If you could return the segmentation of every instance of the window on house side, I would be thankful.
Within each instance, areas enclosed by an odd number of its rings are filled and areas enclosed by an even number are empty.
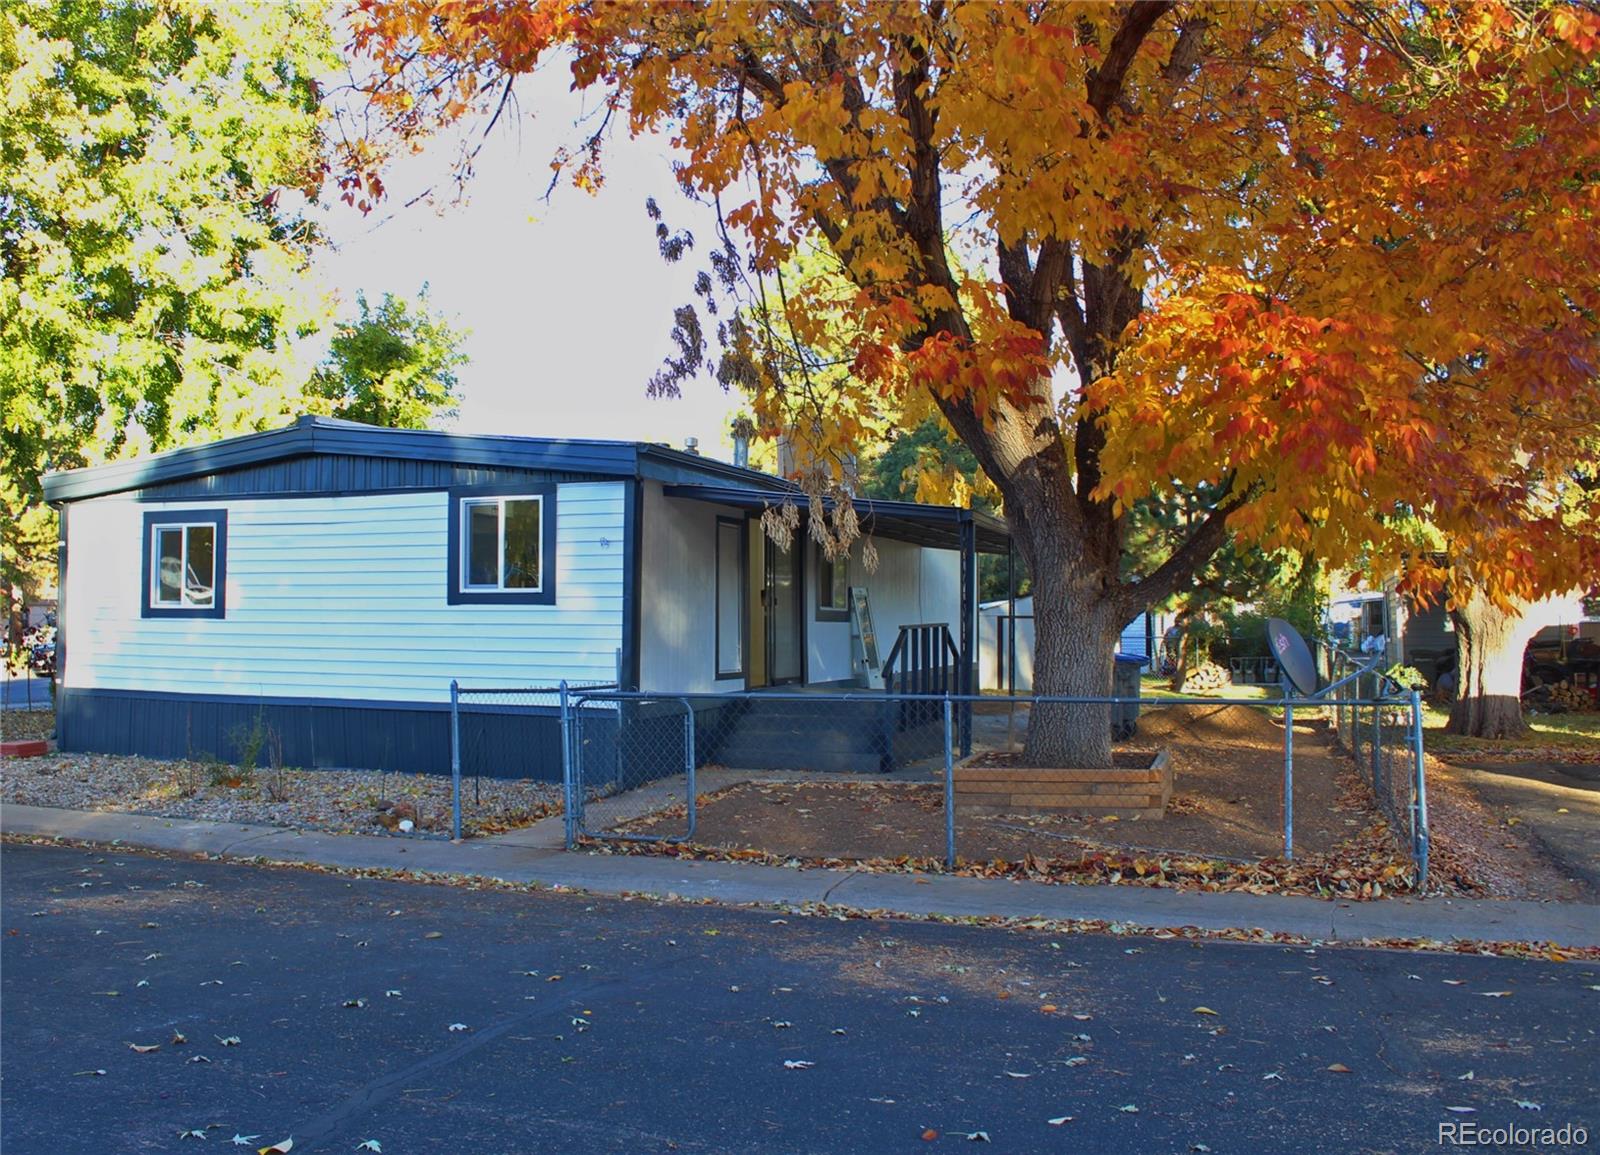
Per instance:
[[[142,596],[142,617],[222,617],[226,540],[226,510],[196,510],[150,511],[144,515],[144,592]]]
[[[847,578],[847,564],[844,556],[834,560],[829,559],[820,545],[816,547],[817,598],[817,620],[846,620],[849,612]]]
[[[716,672],[718,677],[740,676],[744,673],[743,656],[743,638],[745,571],[745,547],[744,526],[740,521],[719,519],[716,528],[716,586],[715,595],[716,617]]]
[[[541,591],[542,557],[541,528],[544,499],[534,496],[464,498],[462,502],[463,525],[462,589],[477,591],[515,590]]]

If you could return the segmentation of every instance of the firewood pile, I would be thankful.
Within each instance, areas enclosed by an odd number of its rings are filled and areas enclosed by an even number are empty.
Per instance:
[[[1222,666],[1208,661],[1189,671],[1177,692],[1184,694],[1191,694],[1212,692],[1229,687],[1232,683],[1231,673]]]
[[[1576,684],[1570,680],[1565,680],[1557,684],[1545,687],[1544,704],[1550,709],[1574,712],[1585,712],[1595,710],[1596,704],[1593,691],[1587,687]]]

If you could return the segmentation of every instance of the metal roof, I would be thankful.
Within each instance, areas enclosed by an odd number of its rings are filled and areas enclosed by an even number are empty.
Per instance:
[[[862,533],[929,547],[956,550],[960,548],[960,525],[969,520],[974,526],[977,553],[1006,554],[1010,546],[1010,532],[1004,520],[982,511],[909,502],[855,497],[854,502]],[[689,484],[665,485],[665,495],[747,509],[762,509],[791,499],[802,510],[810,507],[809,497],[793,488],[783,493],[761,493],[735,487]],[[827,498],[828,509],[835,504]]]
[[[662,481],[667,495],[756,510],[787,499],[806,509],[810,500],[794,484],[772,475],[662,446],[626,441],[556,439],[385,428],[328,417],[306,416],[285,427],[108,464],[47,474],[42,481],[47,502],[69,502],[297,458],[320,456],[385,458],[611,477],[641,477]],[[960,523],[970,520],[974,526],[977,552],[1006,553],[1010,534],[1004,521],[981,511],[857,497],[855,504],[864,532],[936,548],[958,549]]]
[[[795,488],[777,477],[661,446],[623,441],[554,439],[385,428],[335,418],[306,416],[285,427],[102,465],[47,474],[42,481],[45,498],[51,502],[68,502],[300,457],[315,456],[377,457],[618,477],[651,477],[667,482],[703,481],[729,483],[770,492],[788,492]]]

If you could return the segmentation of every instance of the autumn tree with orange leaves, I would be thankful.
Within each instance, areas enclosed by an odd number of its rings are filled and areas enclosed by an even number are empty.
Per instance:
[[[718,202],[755,278],[771,278],[807,239],[820,234],[851,292],[786,285],[785,311],[798,327],[850,334],[855,401],[862,410],[928,399],[993,479],[1036,584],[1036,687],[1047,694],[1106,695],[1121,624],[1185,585],[1227,538],[1392,571],[1407,549],[1395,523],[1422,515],[1453,544],[1447,569],[1413,559],[1409,579],[1510,599],[1577,585],[1598,554],[1594,497],[1578,519],[1545,514],[1542,496],[1571,469],[1600,417],[1595,375],[1600,312],[1600,110],[1595,99],[1600,17],[1593,6],[1508,0],[1462,5],[1263,3],[656,2],[652,3],[363,0],[353,15],[353,52],[372,65],[376,132],[352,143],[344,160],[351,197],[367,197],[392,143],[506,106],[518,77],[543,65],[570,68],[575,86],[600,92],[620,128],[669,136],[685,191]],[[1129,507],[1142,497],[1204,486],[1218,498],[1166,558],[1128,579],[1120,571]],[[1038,708],[1024,756],[1035,765],[1107,765],[1110,733],[1102,708]],[[759,329],[743,341],[760,412],[804,409],[806,382],[778,375]],[[840,458],[858,421],[809,423],[818,460]],[[605,131],[561,159],[583,185],[603,174]]]

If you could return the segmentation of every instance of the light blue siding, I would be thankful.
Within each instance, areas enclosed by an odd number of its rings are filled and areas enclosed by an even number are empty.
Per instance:
[[[227,615],[224,620],[152,620],[139,617],[141,516],[150,509],[181,509],[192,503],[140,503],[118,496],[75,503],[70,520],[66,683],[73,688],[419,702],[448,700],[448,683],[520,685],[550,684],[560,679],[611,681],[621,640],[624,555],[622,483],[563,483],[557,493],[556,605],[446,605],[447,503],[442,491],[312,498],[228,499]]]

